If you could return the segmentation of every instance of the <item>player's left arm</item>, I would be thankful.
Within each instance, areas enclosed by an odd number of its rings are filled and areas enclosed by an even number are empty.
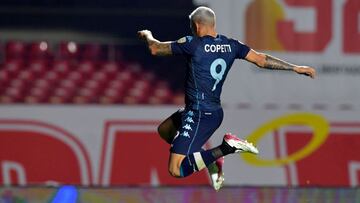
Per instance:
[[[171,44],[171,42],[162,42],[154,38],[151,32],[152,31],[146,30],[140,30],[142,31],[138,31],[138,36],[146,41],[149,49],[152,55],[162,56],[171,55],[172,55]]]
[[[307,66],[300,66],[289,63],[285,61],[264,53],[256,52],[255,50],[251,49],[245,58],[246,60],[255,64],[259,67],[261,68],[277,70],[284,70],[293,71],[299,74],[302,74],[308,76],[312,78],[315,78],[316,72],[314,68]]]

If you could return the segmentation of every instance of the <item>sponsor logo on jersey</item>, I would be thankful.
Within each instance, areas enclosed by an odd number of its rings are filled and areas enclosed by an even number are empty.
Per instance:
[[[179,39],[178,38],[177,43],[185,43],[186,41],[186,37],[183,37]]]

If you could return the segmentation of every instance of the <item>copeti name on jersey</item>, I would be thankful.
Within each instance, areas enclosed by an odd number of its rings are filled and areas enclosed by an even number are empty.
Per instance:
[[[205,52],[219,52],[224,53],[231,52],[231,48],[230,44],[205,44],[204,48]]]

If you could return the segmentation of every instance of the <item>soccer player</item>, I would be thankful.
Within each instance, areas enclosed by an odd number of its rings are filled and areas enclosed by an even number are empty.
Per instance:
[[[244,59],[255,64],[260,68],[291,71],[315,78],[315,71],[312,67],[294,65],[269,55],[255,51],[244,44],[238,41],[219,34],[216,31],[215,23],[216,19],[214,11],[206,7],[197,7],[189,16],[191,29],[194,36],[187,36],[175,41],[162,42],[154,38],[150,30],[143,30],[138,32],[139,37],[145,40],[152,55],[162,56],[173,55],[183,55],[187,57],[188,65],[186,74],[185,95],[185,108],[178,111],[173,114],[159,125],[158,130],[161,137],[171,145],[168,169],[170,174],[175,177],[184,177],[208,167],[213,186],[215,190],[219,190],[224,182],[224,175],[222,171],[223,157],[229,154],[243,152],[258,154],[258,149],[251,144],[229,133],[224,135],[222,143],[213,149],[203,150],[202,147],[220,125],[223,119],[223,112],[220,101],[220,97],[224,81],[235,59]]]

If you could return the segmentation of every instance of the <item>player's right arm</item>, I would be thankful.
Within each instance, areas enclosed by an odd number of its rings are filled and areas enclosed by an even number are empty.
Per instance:
[[[152,55],[162,56],[171,55],[172,55],[171,44],[171,42],[162,42],[154,38],[151,32],[152,31],[146,30],[140,30],[142,31],[138,31],[138,36],[146,41],[149,49]]]

